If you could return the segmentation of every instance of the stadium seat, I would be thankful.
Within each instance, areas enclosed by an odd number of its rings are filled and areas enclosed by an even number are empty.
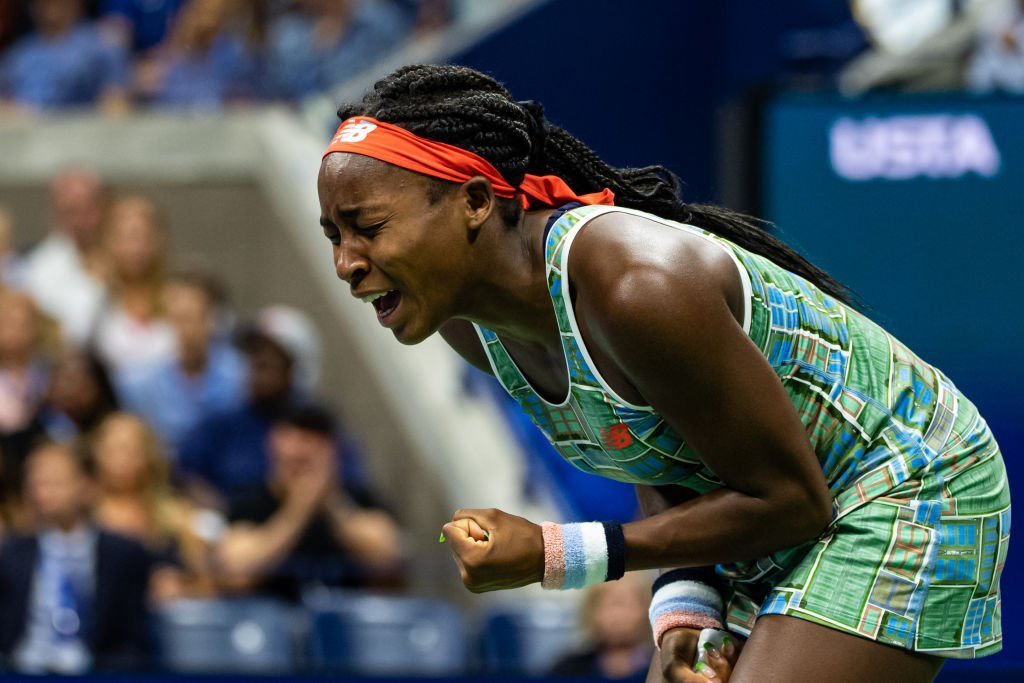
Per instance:
[[[395,676],[400,675],[460,675],[466,671],[466,631],[463,617],[454,607],[444,601],[409,597],[368,595],[364,593],[335,590],[320,592],[307,597],[306,602],[311,614],[310,639],[310,664],[316,670],[367,675]]]
[[[545,675],[563,655],[573,651],[579,643],[578,605],[530,601],[525,603],[504,605],[491,609],[484,617],[480,636],[484,670],[489,673],[513,675]]]
[[[267,599],[245,599],[241,600],[180,600],[161,608],[154,615],[159,660],[162,668],[173,672],[248,673],[283,673],[291,671],[297,665],[295,642],[301,619],[293,607]]]

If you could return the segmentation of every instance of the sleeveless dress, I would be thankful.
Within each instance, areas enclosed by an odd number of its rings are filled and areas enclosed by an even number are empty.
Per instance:
[[[1001,647],[999,577],[1006,557],[1010,527],[1010,497],[1001,453],[983,418],[946,377],[869,319],[783,268],[705,230],[619,207],[587,206],[566,210],[550,225],[545,246],[549,290],[561,335],[569,381],[568,397],[557,405],[542,398],[524,377],[493,331],[476,326],[495,376],[567,460],[580,469],[624,482],[657,486],[676,484],[704,494],[723,485],[675,430],[649,406],[632,404],[618,396],[598,373],[580,335],[565,276],[572,241],[589,220],[608,213],[631,213],[709,240],[724,249],[738,266],[746,302],[742,326],[774,369],[801,418],[834,499],[833,520],[825,532],[813,541],[751,561],[715,567],[724,584],[728,629],[748,635],[759,614],[790,615],[887,644],[945,657],[972,658],[997,652]]]

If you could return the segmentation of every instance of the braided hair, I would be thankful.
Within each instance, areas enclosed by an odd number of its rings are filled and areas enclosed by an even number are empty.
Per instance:
[[[519,186],[525,174],[560,176],[577,194],[596,192],[606,187],[614,191],[616,205],[640,210],[671,220],[691,224],[714,233],[806,279],[839,300],[852,304],[856,298],[852,291],[766,231],[764,221],[714,205],[683,203],[679,178],[666,167],[658,165],[635,168],[615,168],[602,161],[595,152],[565,130],[547,121],[538,102],[517,102],[505,87],[489,76],[469,68],[455,65],[411,65],[402,67],[377,82],[359,103],[342,106],[337,113],[342,120],[355,116],[369,116],[406,129],[422,137],[460,147],[486,159],[512,186]],[[500,200],[499,210],[506,223],[516,224],[521,210],[516,200]],[[455,185],[438,180],[433,200]]]

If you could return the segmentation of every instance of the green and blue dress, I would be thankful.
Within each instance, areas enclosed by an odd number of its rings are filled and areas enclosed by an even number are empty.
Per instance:
[[[568,461],[583,470],[628,483],[683,486],[704,494],[724,485],[654,409],[622,400],[598,374],[580,335],[569,294],[567,267],[572,241],[590,219],[612,212],[633,213],[711,241],[726,251],[737,265],[746,296],[742,327],[772,365],[802,420],[834,498],[831,526],[816,540],[748,562],[716,566],[725,583],[728,627],[747,635],[760,614],[786,614],[895,646],[941,656],[968,658],[994,653],[1001,648],[999,577],[1006,557],[1010,527],[1010,496],[1000,450],[982,417],[950,380],[865,316],[772,262],[707,231],[619,207],[585,206],[565,211],[548,230],[545,249],[549,290],[561,335],[570,384],[567,400],[557,405],[542,398],[525,379],[493,331],[476,327],[496,377]]]

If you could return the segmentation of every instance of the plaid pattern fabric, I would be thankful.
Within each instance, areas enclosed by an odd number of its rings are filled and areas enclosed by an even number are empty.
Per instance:
[[[1009,494],[999,448],[976,410],[943,375],[870,320],[774,263],[698,228],[641,215],[715,241],[732,254],[749,277],[751,317],[748,334],[777,373],[805,427],[834,498],[834,521],[818,541],[749,562],[718,566],[718,572],[729,583],[728,620],[731,628],[748,632],[759,614],[790,614],[886,643],[952,657],[974,657],[997,651],[1001,643],[998,582],[1010,533]],[[561,334],[570,382],[568,396],[558,405],[547,401],[534,391],[492,331],[477,327],[496,376],[566,459],[582,470],[630,483],[683,485],[703,494],[722,485],[677,433],[649,407],[630,405],[615,395],[593,368],[575,326],[564,271],[572,238],[584,222],[608,211],[638,213],[617,207],[586,206],[567,211],[550,227],[546,247],[548,285]]]

